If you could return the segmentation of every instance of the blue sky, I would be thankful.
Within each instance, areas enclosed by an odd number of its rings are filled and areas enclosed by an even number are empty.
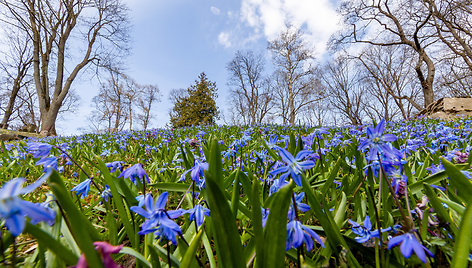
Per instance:
[[[318,57],[322,57],[326,49],[326,42],[331,34],[338,29],[339,18],[335,11],[335,6],[328,0],[244,0],[238,1],[218,0],[125,0],[130,10],[130,18],[133,26],[131,34],[132,44],[132,54],[127,58],[126,73],[142,84],[157,84],[162,94],[161,102],[155,105],[154,112],[155,117],[150,127],[164,127],[169,121],[169,112],[172,107],[167,96],[171,90],[190,86],[201,72],[205,72],[209,79],[216,82],[219,96],[217,103],[222,113],[227,115],[228,109],[229,90],[226,84],[228,76],[226,66],[238,49],[248,49],[265,53],[269,64],[270,56],[265,49],[268,41],[275,37],[283,29],[286,22],[303,27],[306,41],[313,47]],[[75,86],[80,94],[81,104],[76,114],[58,123],[59,133],[70,134],[80,133],[80,129],[86,129],[88,124],[86,118],[92,110],[91,99],[97,94],[98,82],[92,81],[77,81]]]

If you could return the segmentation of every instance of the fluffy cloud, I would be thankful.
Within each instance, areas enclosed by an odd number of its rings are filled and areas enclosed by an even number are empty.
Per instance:
[[[220,34],[218,36],[218,42],[223,45],[223,46],[227,48],[231,46],[230,36],[228,32],[220,32]]]
[[[221,13],[220,9],[214,6],[212,6],[211,5],[210,10],[214,15],[219,15]]]
[[[306,41],[310,42],[315,48],[316,52],[323,53],[326,49],[326,44],[330,37],[339,27],[340,18],[329,0],[243,0],[241,7],[241,19],[249,26],[264,33],[265,37],[269,40],[275,38],[285,27],[287,23],[291,24],[297,27],[304,27],[306,35],[305,36]]]

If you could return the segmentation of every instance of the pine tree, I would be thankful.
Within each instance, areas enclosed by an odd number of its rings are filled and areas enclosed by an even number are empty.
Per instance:
[[[170,114],[170,120],[173,127],[179,127],[214,124],[218,116],[218,109],[215,100],[217,96],[217,90],[216,83],[209,80],[204,72],[202,72],[194,84],[189,87],[186,91],[186,96],[181,96],[176,99],[173,109]]]

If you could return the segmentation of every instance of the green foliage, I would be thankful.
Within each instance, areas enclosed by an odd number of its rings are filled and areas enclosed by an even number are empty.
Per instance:
[[[216,106],[215,98],[217,97],[216,91],[217,91],[216,83],[211,81],[207,78],[206,74],[202,72],[199,76],[194,85],[191,85],[186,92],[186,96],[181,96],[177,97],[176,102],[170,116],[170,120],[173,127],[184,127],[198,125],[205,125],[214,124],[216,119],[218,116],[218,109]]]

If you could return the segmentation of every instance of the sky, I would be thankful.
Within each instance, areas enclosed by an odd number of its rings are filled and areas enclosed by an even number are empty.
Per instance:
[[[332,0],[197,0],[124,0],[130,10],[132,52],[126,61],[126,73],[141,84],[154,84],[158,86],[162,95],[161,102],[155,104],[153,111],[154,118],[149,127],[165,127],[169,122],[169,113],[172,107],[168,97],[172,89],[186,88],[193,84],[201,72],[205,72],[210,80],[216,82],[218,90],[217,104],[223,117],[229,118],[228,111],[229,100],[228,75],[226,66],[233,58],[237,50],[251,50],[265,54],[268,64],[271,58],[266,49],[268,40],[274,39],[285,27],[286,23],[302,27],[305,33],[304,39],[314,50],[317,57],[321,59],[326,52],[326,44],[330,36],[339,28],[340,20]],[[97,81],[78,80],[74,85],[81,99],[78,111],[57,124],[58,133],[65,135],[77,134],[89,131],[87,117],[93,111],[91,99],[97,94],[99,86]],[[225,123],[221,118],[220,123]]]

